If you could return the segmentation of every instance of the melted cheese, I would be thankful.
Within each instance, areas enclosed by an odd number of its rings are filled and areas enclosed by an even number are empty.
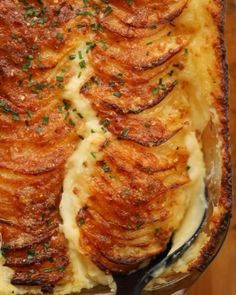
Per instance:
[[[56,287],[55,293],[62,294],[74,292],[78,292],[83,288],[91,288],[98,284],[108,285],[112,283],[112,278],[106,275],[93,264],[83,254],[79,248],[79,229],[76,223],[76,216],[88,196],[88,190],[85,185],[86,181],[83,181],[87,171],[91,169],[100,156],[98,151],[99,147],[105,140],[111,136],[109,132],[104,133],[94,112],[89,103],[79,92],[79,90],[90,74],[90,69],[88,65],[81,73],[80,79],[72,72],[77,73],[77,64],[78,60],[75,59],[71,64],[71,72],[72,76],[65,89],[65,97],[73,102],[73,106],[83,115],[85,124],[81,127],[80,123],[77,127],[78,132],[82,132],[85,139],[80,142],[77,149],[68,161],[66,167],[67,173],[64,180],[64,190],[60,206],[60,210],[63,221],[61,228],[67,238],[69,245],[69,255],[72,266],[73,274],[65,286]],[[76,48],[76,52],[81,51],[87,63],[85,50],[86,48],[85,43]],[[78,193],[75,191],[79,189]]]
[[[204,162],[203,155],[198,142],[193,132],[186,136],[186,146],[189,151],[190,155],[188,162],[189,170],[189,174],[191,181],[191,185],[187,188],[188,200],[190,200],[189,208],[179,230],[175,234],[173,240],[173,245],[171,250],[171,254],[172,253],[187,241],[194,233],[197,229],[202,220],[205,211],[207,207],[206,199],[205,194],[205,186],[204,182],[205,174],[205,167]]]
[[[18,289],[11,284],[10,283],[11,278],[13,274],[13,272],[10,268],[6,267],[3,266],[4,260],[2,256],[0,258],[0,285],[1,295],[5,295],[14,294],[16,291]]]
[[[189,174],[191,182],[185,189],[186,198],[189,202],[189,206],[184,219],[180,227],[176,232],[173,238],[173,245],[170,251],[170,255],[188,240],[194,234],[202,220],[205,211],[207,206],[205,195],[205,185],[204,181],[205,175],[205,166],[203,156],[200,145],[193,131],[186,136],[186,146],[190,155],[188,160]],[[197,256],[203,242],[206,242],[207,236],[202,232],[197,239],[197,243],[195,243],[186,251],[182,257],[178,259],[175,263],[168,267],[163,267],[156,271],[154,275],[154,280],[147,285],[146,289],[151,290],[156,284],[162,284],[166,282],[162,277],[172,272],[187,272],[189,262]]]

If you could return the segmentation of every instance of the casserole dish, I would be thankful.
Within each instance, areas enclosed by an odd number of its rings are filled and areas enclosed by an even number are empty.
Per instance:
[[[0,128],[1,132],[0,163],[0,191],[1,275],[2,294],[48,293],[61,294],[108,294],[107,284],[114,293],[115,288],[111,272],[125,273],[136,270],[154,256],[163,252],[170,238],[186,217],[196,198],[201,198],[206,188],[209,200],[209,208],[207,224],[195,243],[181,258],[147,286],[143,294],[170,294],[174,291],[188,287],[212,260],[223,240],[230,220],[232,203],[228,119],[228,83],[223,36],[223,20],[224,2],[216,0],[115,1],[54,1],[48,0],[24,1],[3,0],[0,4],[1,48],[0,75]],[[196,222],[195,216],[189,216],[189,227]]]

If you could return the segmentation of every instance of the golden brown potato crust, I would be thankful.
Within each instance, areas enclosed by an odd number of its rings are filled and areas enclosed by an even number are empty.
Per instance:
[[[174,216],[178,211],[180,205],[176,196],[177,189],[188,182],[187,163],[188,154],[185,149],[174,150],[170,148],[164,155],[156,156],[147,149],[130,142],[108,141],[103,149],[103,159],[97,162],[97,166],[91,178],[91,195],[85,205],[80,211],[77,218],[78,224],[81,228],[81,243],[82,247],[95,263],[103,269],[118,272],[133,270],[146,259],[164,250],[174,230],[179,225],[179,218]]]
[[[47,79],[48,71],[56,66],[57,60],[44,61],[40,53],[49,50],[55,54],[63,51],[68,34],[62,35],[63,27],[75,15],[70,6],[70,1],[64,2],[60,1],[56,4],[52,1],[22,1],[2,0],[0,4],[0,224],[1,246],[2,252],[5,258],[5,265],[13,268],[15,272],[12,280],[13,284],[34,285],[46,286],[53,285],[64,277],[65,270],[69,262],[67,255],[67,242],[58,227],[60,222],[59,210],[65,162],[74,149],[77,139],[73,126],[65,119],[66,113],[66,103],[61,96],[63,85],[62,81],[54,79]]]
[[[90,178],[90,196],[78,214],[77,222],[80,227],[80,244],[85,254],[89,256],[93,262],[106,271],[125,272],[135,269],[148,258],[164,251],[174,230],[179,226],[185,211],[185,205],[180,203],[178,189],[189,181],[187,170],[188,153],[184,147],[171,146],[169,152],[167,143],[162,155],[162,145],[183,129],[188,122],[188,107],[181,98],[172,105],[173,113],[165,118],[164,113],[168,106],[164,107],[163,113],[158,116],[155,112],[161,102],[169,97],[178,85],[178,73],[183,70],[187,52],[185,50],[189,37],[184,28],[179,29],[170,22],[182,13],[188,1],[134,1],[110,1],[108,5],[101,2],[95,1],[100,11],[97,16],[97,21],[100,25],[95,38],[95,46],[91,53],[89,58],[95,74],[83,85],[80,92],[89,100],[99,116],[100,121],[119,141],[115,140],[107,141],[100,151],[103,155]],[[178,217],[173,218],[178,207],[182,207]],[[157,147],[154,154],[150,147]]]
[[[108,130],[123,142],[115,141],[103,148],[104,159],[98,163],[92,177],[91,196],[86,205],[78,214],[79,223],[82,217],[86,224],[81,229],[81,242],[87,255],[91,256],[90,248],[94,250],[92,259],[102,268],[119,271],[132,269],[147,258],[162,251],[165,247],[175,227],[164,223],[171,215],[171,207],[179,205],[174,201],[174,190],[188,181],[187,170],[187,151],[181,148],[175,151],[170,150],[171,160],[166,157],[160,159],[141,146],[157,146],[167,141],[182,129],[187,120],[187,108],[182,106],[178,114],[165,122],[160,118],[146,114],[145,110],[155,107],[173,91],[177,84],[177,72],[182,70],[185,57],[183,51],[188,39],[187,35],[181,34],[171,26],[170,22],[184,10],[187,1],[136,1],[129,4],[125,1],[111,1],[109,6],[103,2],[63,1],[17,1],[3,0],[0,5],[1,34],[0,61],[1,78],[0,99],[1,145],[0,151],[1,187],[0,223],[2,240],[2,250],[6,259],[5,265],[13,268],[15,272],[12,282],[16,284],[43,285],[54,284],[61,279],[68,264],[67,244],[63,235],[57,230],[60,222],[59,209],[65,162],[74,149],[77,139],[73,124],[67,119],[68,101],[61,96],[67,77],[49,77],[51,73],[70,46],[71,38],[86,33],[88,26],[92,31],[97,26],[93,48],[90,59],[95,74],[81,89],[80,93],[90,100],[102,123],[106,121]],[[158,34],[158,39],[146,45],[147,51],[143,49],[147,37]],[[109,174],[110,168],[119,181],[112,181]],[[74,20],[79,18],[81,23],[68,27]],[[95,22],[86,11],[90,9],[96,10],[92,12]],[[115,207],[125,206],[113,216]],[[111,211],[110,200],[116,205]],[[140,240],[142,233],[146,234],[145,238]],[[124,234],[124,240],[116,237]],[[45,57],[45,52],[50,52],[49,57]],[[166,209],[161,208],[166,201]]]

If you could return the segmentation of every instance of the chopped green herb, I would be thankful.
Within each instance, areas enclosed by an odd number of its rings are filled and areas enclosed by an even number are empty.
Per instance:
[[[20,119],[19,115],[16,113],[12,113],[12,120],[15,121],[19,121]]]
[[[56,76],[56,81],[61,82],[65,81],[63,80],[65,79],[61,76]]]
[[[78,55],[81,60],[83,58],[82,53],[81,51],[78,51]]]
[[[0,109],[1,109],[6,113],[10,113],[12,116],[12,120],[17,121],[21,120],[20,119],[19,115],[16,112],[12,110],[6,101],[2,99],[0,99]]]
[[[117,91],[113,92],[113,95],[117,97],[121,97],[121,95],[122,95],[120,91]]]
[[[63,102],[65,110],[69,110],[71,107],[71,102],[69,100],[63,99]]]
[[[27,109],[27,113],[26,111],[28,117],[32,117],[33,113],[32,111],[28,110]]]
[[[85,60],[81,60],[83,61],[80,61],[79,65],[81,69],[85,68],[86,67],[86,63]]]
[[[91,11],[83,10],[77,10],[76,15],[85,15],[93,17],[94,15]]]
[[[90,152],[91,156],[95,159],[96,159],[96,153],[94,152]]]
[[[4,243],[1,249],[11,249],[11,245],[9,243],[5,243],[5,245]]]
[[[49,245],[46,241],[43,245],[44,248],[47,249],[49,248]]]
[[[127,137],[128,133],[129,133],[129,129],[127,128],[125,128],[121,131],[120,136],[123,137]]]
[[[82,114],[79,112],[77,112],[77,114],[82,120],[84,118]]]
[[[58,40],[63,40],[64,38],[64,34],[60,32],[57,32],[56,37]]]
[[[35,256],[36,252],[34,249],[28,249],[27,254],[27,258],[30,259],[31,259]]]
[[[105,127],[106,127],[110,124],[110,120],[106,118],[106,119],[103,120],[99,123],[102,125]]]
[[[155,86],[155,87],[152,88],[152,92],[154,95],[159,93],[159,88]]]
[[[26,63],[22,65],[22,71],[26,71],[25,72],[29,70],[32,66],[33,56],[32,55],[28,55],[27,57],[26,55]]]
[[[70,120],[68,121],[71,126],[75,126],[76,125],[72,119],[68,119]]]
[[[92,23],[90,26],[91,30],[94,31],[102,31],[103,29],[100,23]]]
[[[49,121],[49,117],[48,116],[44,116],[42,119],[42,124],[44,125],[48,125]]]
[[[71,54],[70,56],[69,54],[69,60],[73,60],[77,57],[76,56],[75,54]]]
[[[86,53],[90,52],[88,51],[91,50],[94,48],[95,48],[96,44],[93,42],[86,42],[87,50],[86,48]]]
[[[101,161],[101,165],[102,169],[105,173],[107,173],[111,172],[111,169],[105,161]]]
[[[107,16],[108,15],[112,12],[112,7],[110,6],[108,6],[104,9],[103,13],[105,13],[103,14]]]

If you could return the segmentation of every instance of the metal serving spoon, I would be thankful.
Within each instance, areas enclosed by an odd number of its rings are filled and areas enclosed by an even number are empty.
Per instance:
[[[194,232],[190,233],[185,240],[185,241],[178,245],[175,244],[174,241],[175,233],[172,237],[168,245],[166,250],[160,255],[151,260],[151,262],[145,267],[137,271],[127,275],[113,274],[113,277],[116,283],[117,287],[116,295],[140,295],[143,289],[154,277],[158,277],[164,270],[168,266],[174,262],[183,255],[186,250],[191,246],[201,232],[207,216],[207,195],[205,192],[205,203],[202,203],[202,216],[199,217],[199,222]],[[196,217],[196,213],[194,217],[192,218]]]

